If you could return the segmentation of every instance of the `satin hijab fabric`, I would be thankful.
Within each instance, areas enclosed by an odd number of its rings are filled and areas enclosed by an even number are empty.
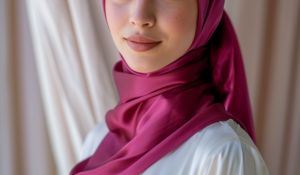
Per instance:
[[[194,40],[189,49],[184,55],[168,65],[156,71],[148,73],[140,73],[130,69],[123,57],[116,63],[113,69],[114,78],[120,98],[119,102],[115,108],[106,113],[106,123],[109,131],[93,155],[76,165],[71,171],[70,175],[135,175],[140,174],[157,161],[177,148],[193,135],[214,122],[233,119],[243,127],[255,142],[252,117],[247,85],[241,53],[235,32],[228,16],[224,10],[224,0],[198,0],[198,17],[196,34]],[[103,0],[103,5],[105,13],[105,0]]]

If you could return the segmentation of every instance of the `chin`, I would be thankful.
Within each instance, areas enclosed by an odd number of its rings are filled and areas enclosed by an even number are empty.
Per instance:
[[[141,64],[137,65],[137,64],[132,65],[132,64],[128,66],[131,68],[131,69],[137,72],[143,73],[147,73],[155,71],[161,68],[153,65],[154,64],[150,64],[144,63],[146,64]]]

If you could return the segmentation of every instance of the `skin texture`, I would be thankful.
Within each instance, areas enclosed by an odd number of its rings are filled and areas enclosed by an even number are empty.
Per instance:
[[[182,56],[188,50],[192,43],[195,35],[197,22],[197,0],[106,0],[106,13],[107,21],[114,43],[130,68],[137,72],[146,73],[153,72],[171,63]],[[133,35],[141,35],[152,40],[161,42],[153,48],[145,51],[137,51],[129,47],[127,38]]]

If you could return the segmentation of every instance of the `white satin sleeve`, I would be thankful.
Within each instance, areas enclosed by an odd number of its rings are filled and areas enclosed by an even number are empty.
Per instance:
[[[105,123],[100,123],[97,125],[91,130],[89,132],[85,138],[85,139],[81,148],[79,159],[82,160],[83,160],[88,157],[92,155],[96,150],[98,146],[103,139],[107,133],[108,131],[107,127]]]
[[[156,162],[147,169],[142,175],[165,175],[169,174],[176,175],[269,175],[268,169],[259,151],[247,133],[234,121],[230,119],[230,120],[215,123],[205,128],[194,135],[179,147]]]
[[[218,149],[214,150],[211,155],[209,155],[205,163],[198,168],[198,175],[268,175],[269,173],[267,168],[264,162],[257,149],[253,145],[249,145],[240,140],[232,140],[219,146]]]

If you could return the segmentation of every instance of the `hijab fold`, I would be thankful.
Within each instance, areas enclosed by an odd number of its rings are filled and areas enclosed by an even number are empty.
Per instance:
[[[189,49],[184,55],[161,69],[150,73],[140,73],[131,69],[122,57],[114,66],[113,73],[120,99],[116,107],[108,111],[105,118],[109,131],[93,155],[79,163],[72,170],[70,175],[135,175],[140,174],[165,155],[173,151],[195,134],[212,123],[233,119],[244,128],[255,142],[255,140],[251,110],[244,67],[237,38],[229,18],[224,9],[224,0],[198,0],[198,18],[196,34],[194,40]]]

